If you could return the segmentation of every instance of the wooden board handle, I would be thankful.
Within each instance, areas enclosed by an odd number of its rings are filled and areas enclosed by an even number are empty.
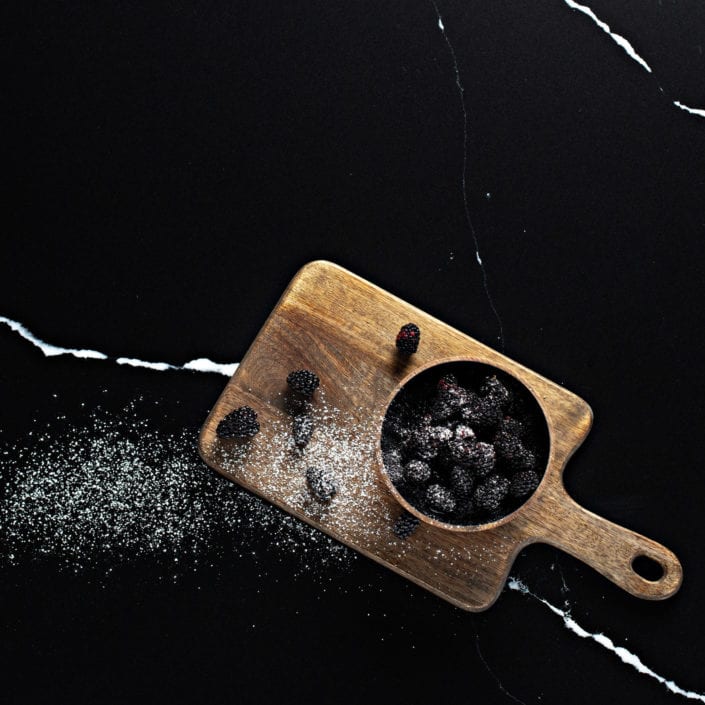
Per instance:
[[[682,568],[678,559],[670,550],[658,543],[595,514],[576,503],[563,489],[560,502],[553,502],[551,508],[551,521],[542,523],[542,529],[534,539],[538,542],[547,543],[563,550],[591,566],[620,587],[637,597],[655,600],[666,599],[678,591],[682,582]],[[658,564],[663,572],[657,580],[648,580],[634,570],[634,560],[640,557],[645,557]]]

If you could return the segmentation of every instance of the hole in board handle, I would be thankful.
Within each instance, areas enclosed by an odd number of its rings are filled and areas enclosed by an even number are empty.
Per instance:
[[[657,582],[665,575],[665,569],[659,562],[645,555],[637,555],[632,561],[632,568],[639,576],[648,581],[653,582]]]

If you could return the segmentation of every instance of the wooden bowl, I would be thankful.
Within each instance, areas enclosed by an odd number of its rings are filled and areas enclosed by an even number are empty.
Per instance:
[[[659,543],[609,521],[578,505],[567,493],[561,480],[566,463],[588,434],[592,423],[592,410],[580,397],[380,288],[331,263],[316,260],[300,270],[284,292],[206,420],[198,443],[203,460],[228,478],[463,609],[478,611],[488,608],[499,596],[515,557],[524,546],[538,542],[551,544],[586,562],[623,589],[640,598],[663,599],[675,594],[682,581],[682,567],[674,554]],[[390,401],[411,378],[434,365],[455,361],[474,361],[495,367],[516,378],[530,391],[542,409],[549,432],[550,448],[545,474],[538,489],[518,510],[496,522],[471,527],[449,525],[421,515],[402,498],[384,473],[380,445],[382,422]],[[291,421],[284,408],[287,373],[300,368],[314,369],[321,379],[320,402],[355,429],[354,446],[359,452],[343,479],[341,495],[326,508],[304,500],[306,461],[282,450]],[[234,408],[247,404],[258,412],[262,431],[244,448],[216,438],[217,423]],[[397,355],[393,340],[400,326],[411,321],[420,326],[423,340],[418,352],[403,362]],[[390,528],[403,507],[424,521],[406,541],[395,537]],[[640,555],[656,562],[663,572],[657,580],[649,580],[635,571],[633,563]]]

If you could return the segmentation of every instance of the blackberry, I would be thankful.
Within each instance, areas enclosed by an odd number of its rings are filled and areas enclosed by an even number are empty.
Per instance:
[[[411,460],[405,465],[403,472],[403,476],[406,481],[412,484],[422,484],[428,482],[431,476],[431,467],[425,462],[421,460]]]
[[[526,425],[512,416],[505,416],[499,424],[498,432],[503,433],[507,433],[516,437],[522,437],[526,431]]]
[[[311,491],[317,499],[323,502],[328,502],[338,493],[338,484],[335,478],[331,472],[325,469],[314,467],[309,467],[306,471],[306,481]]]
[[[417,351],[420,340],[420,330],[418,326],[412,323],[405,324],[407,325],[402,326],[396,337],[396,347],[402,354],[409,355],[414,353]]]
[[[511,479],[509,494],[516,498],[521,498],[529,495],[539,486],[540,479],[537,473],[532,470],[525,470],[515,473]]]
[[[287,377],[287,382],[291,389],[306,397],[311,397],[320,384],[320,380],[316,374],[306,369],[291,372]]]
[[[449,456],[456,462],[464,465],[469,463],[472,457],[474,447],[476,443],[474,439],[454,439],[448,444]]]
[[[242,406],[227,414],[218,424],[216,431],[217,436],[222,439],[237,438],[250,438],[257,434],[260,429],[259,423],[257,420],[257,414],[250,406]]]
[[[474,485],[474,479],[468,469],[459,465],[452,467],[449,473],[449,484],[455,498],[459,503],[464,503],[471,498]]]
[[[437,484],[432,484],[426,490],[425,499],[431,509],[441,514],[446,514],[451,513],[455,509],[456,503],[452,493],[446,488]]]
[[[444,420],[459,412],[462,407],[475,403],[476,397],[473,393],[462,387],[453,381],[453,377],[449,375],[440,379],[437,388],[437,392],[436,397],[431,407],[431,414],[438,420]]]
[[[482,397],[489,398],[499,407],[504,410],[509,406],[512,401],[513,396],[507,387],[495,375],[485,378],[479,390]]]
[[[393,532],[399,539],[406,539],[416,530],[420,522],[418,518],[406,511],[403,511],[401,515],[398,517],[393,526]]]
[[[500,475],[496,474],[491,476],[475,489],[473,497],[476,505],[479,509],[486,511],[493,511],[498,509],[508,492],[510,484],[506,478]]]
[[[403,479],[403,469],[401,459],[401,453],[396,449],[392,449],[383,453],[383,462],[386,473],[394,485],[399,484]]]
[[[296,446],[301,449],[305,447],[309,442],[313,432],[313,420],[311,416],[307,414],[295,416],[293,420],[293,438]]]
[[[494,469],[496,461],[495,450],[491,444],[483,442],[467,443],[467,449],[462,461],[462,463],[472,469],[477,477],[483,477],[487,475]]]
[[[414,433],[412,440],[413,453],[417,457],[424,460],[430,460],[436,457],[441,447],[452,438],[452,431],[445,427],[421,425]]]
[[[533,469],[536,463],[535,455],[531,451],[527,449],[519,438],[506,432],[498,432],[494,439],[494,447],[497,454],[509,468],[516,470],[528,470]]]
[[[490,431],[498,425],[502,418],[502,410],[490,397],[480,397],[475,402],[463,407],[461,411],[461,418],[469,425],[474,428],[484,431]]]

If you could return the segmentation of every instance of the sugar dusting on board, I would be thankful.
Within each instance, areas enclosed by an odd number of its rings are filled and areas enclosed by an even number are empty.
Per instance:
[[[305,554],[309,559],[301,564],[301,571],[332,564],[339,569],[349,565],[356,554],[332,539],[210,471],[198,457],[196,430],[169,435],[127,409],[119,415],[93,412],[84,425],[63,428],[59,422],[39,432],[30,431],[22,445],[0,447],[0,474],[6,481],[0,504],[0,523],[4,533],[0,562],[15,563],[47,558],[72,571],[114,566],[143,558],[156,559],[170,575],[193,567],[207,556],[211,561],[228,550],[250,555],[253,543],[265,533],[269,538],[270,551],[284,555]]]

